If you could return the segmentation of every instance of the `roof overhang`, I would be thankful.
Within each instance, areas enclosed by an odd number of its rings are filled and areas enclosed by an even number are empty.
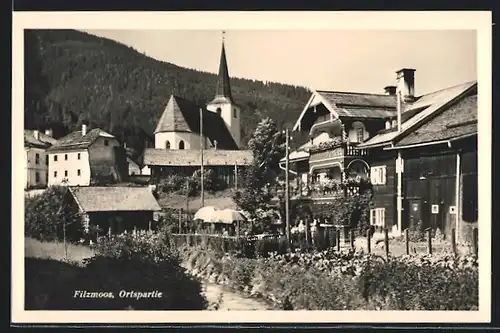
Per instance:
[[[295,131],[299,130],[301,122],[304,116],[310,108],[316,105],[323,104],[331,114],[333,114],[338,119],[338,115],[330,103],[323,98],[320,93],[319,93],[315,90],[313,90],[310,98],[304,107],[292,130]],[[318,103],[313,105],[314,104],[312,104],[315,99],[316,98],[318,99]]]

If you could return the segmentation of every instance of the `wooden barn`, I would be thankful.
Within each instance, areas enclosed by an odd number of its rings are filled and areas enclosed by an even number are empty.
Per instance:
[[[471,240],[473,227],[477,226],[477,82],[470,82],[418,97],[403,92],[399,97],[398,108],[401,112],[396,127],[380,132],[361,146],[368,149],[372,183],[374,192],[371,220],[373,225],[380,228],[387,228],[400,234],[406,228],[415,227],[420,223],[423,228],[439,229],[449,240],[453,228],[456,230],[457,239],[463,241]]]
[[[137,229],[147,230],[153,220],[153,213],[162,210],[152,193],[148,187],[70,187],[70,192],[71,196],[78,206],[79,210],[83,217],[85,229],[88,231],[90,225],[97,226],[102,230],[106,232],[111,231],[111,233],[116,234]]]

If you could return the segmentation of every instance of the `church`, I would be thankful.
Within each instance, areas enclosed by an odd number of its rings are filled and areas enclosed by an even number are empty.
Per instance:
[[[156,181],[171,174],[177,174],[185,176],[191,176],[193,172],[200,169],[201,163],[207,169],[212,169],[217,176],[225,180],[229,187],[237,184],[238,173],[244,166],[249,164],[253,158],[251,151],[241,149],[241,109],[234,100],[232,95],[224,43],[223,39],[217,83],[215,90],[215,97],[205,106],[200,106],[193,102],[172,94],[157,124],[154,134],[154,148],[147,148],[144,153],[144,164],[150,168],[152,181]]]

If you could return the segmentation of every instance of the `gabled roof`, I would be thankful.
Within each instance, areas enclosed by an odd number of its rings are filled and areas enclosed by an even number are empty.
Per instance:
[[[294,126],[294,130],[297,129],[307,111],[313,106],[313,101],[320,101],[326,108],[326,109],[336,117],[363,118],[387,118],[396,115],[396,96],[390,95],[363,93],[316,90],[312,92],[311,97],[305,106]]]
[[[83,212],[98,212],[121,211],[160,211],[161,208],[152,193],[149,187],[95,187],[71,187],[70,192],[78,205]]]
[[[367,148],[388,145],[399,137],[403,136],[417,126],[431,117],[443,110],[455,101],[471,93],[477,86],[477,81],[472,81],[435,92],[418,97],[415,102],[406,106],[402,115],[404,120],[404,115],[408,113],[415,113],[401,124],[402,130],[401,132],[393,131],[382,131],[367,141],[359,145],[360,148]],[[422,110],[419,112],[412,112],[416,110]]]
[[[46,151],[53,153],[61,151],[78,150],[87,149],[91,145],[100,137],[104,137],[114,139],[114,136],[98,128],[89,130],[83,137],[82,131],[75,131],[57,140],[55,144]]]
[[[24,130],[24,146],[27,147],[41,148],[45,149],[49,147],[57,142],[57,140],[52,137],[40,132],[39,133],[38,139],[36,139],[34,134],[34,130]]]
[[[199,106],[192,102],[183,98],[177,96],[171,95],[166,107],[159,121],[154,133],[165,132],[190,132],[200,134],[200,109],[202,109],[203,117],[203,132],[204,136],[208,137],[213,145],[216,140],[218,149],[237,150],[238,148],[223,119],[216,113],[210,111],[203,107]]]
[[[186,150],[168,149],[157,149],[147,148],[144,153],[144,165],[155,166],[196,166],[201,165],[201,154],[200,150],[196,150],[190,149]],[[209,149],[203,151],[204,156],[204,166],[211,166],[236,165],[249,165],[253,159],[252,151],[246,150],[229,150]]]
[[[395,146],[398,147],[435,141],[449,140],[460,137],[477,134],[477,95],[471,95],[460,100],[455,104],[445,110],[434,118],[423,124],[400,140]]]

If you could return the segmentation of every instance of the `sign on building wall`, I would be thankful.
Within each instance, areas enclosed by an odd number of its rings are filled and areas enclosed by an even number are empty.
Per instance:
[[[431,213],[434,214],[438,214],[439,212],[439,205],[435,205],[434,203],[431,207]]]

